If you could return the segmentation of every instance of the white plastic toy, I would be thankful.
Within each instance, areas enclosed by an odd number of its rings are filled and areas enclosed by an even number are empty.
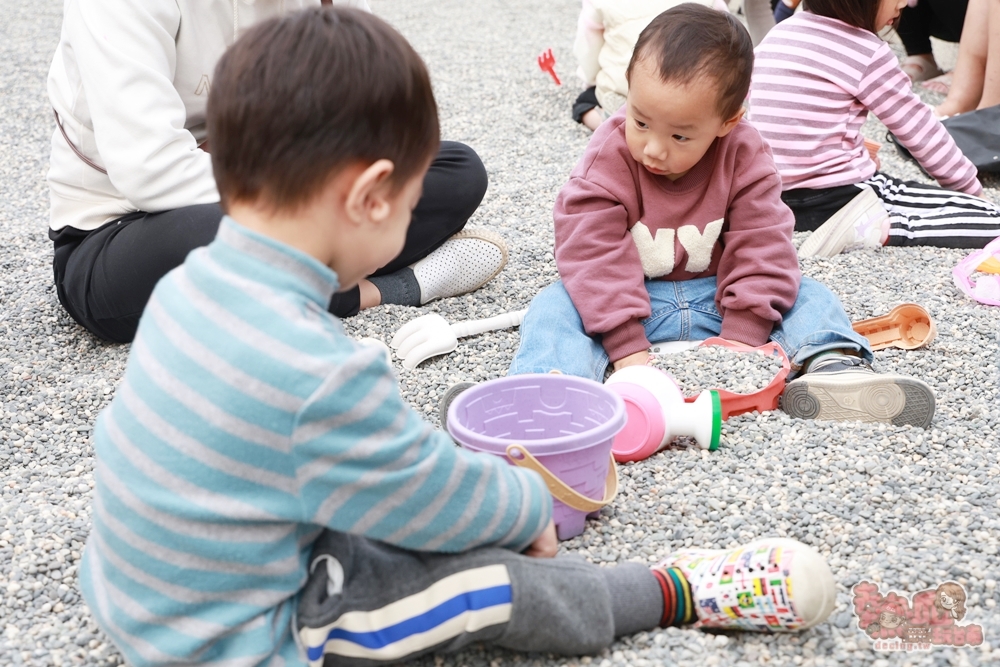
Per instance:
[[[692,436],[701,448],[715,451],[718,447],[721,432],[722,408],[719,393],[713,390],[703,391],[694,402],[688,403],[672,377],[655,367],[643,365],[625,367],[613,373],[605,383],[606,387],[621,396],[626,406],[627,420],[625,428],[617,434],[611,451],[618,462],[642,460],[661,450],[678,436]]]
[[[390,344],[403,363],[404,368],[411,370],[431,357],[448,353],[457,349],[458,338],[519,326],[527,310],[521,310],[483,319],[462,321],[451,324],[438,314],[430,314],[419,317],[403,325],[394,336]]]

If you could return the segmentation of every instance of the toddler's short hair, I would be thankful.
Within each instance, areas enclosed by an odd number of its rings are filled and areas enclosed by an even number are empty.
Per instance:
[[[207,105],[207,127],[214,174],[223,207],[233,201],[260,202],[273,209],[295,209],[316,195],[332,173],[356,161],[369,164],[383,157],[395,163],[391,183],[397,189],[421,170],[439,147],[439,121],[429,76],[424,63],[403,36],[381,19],[360,10],[339,7],[316,7],[256,25],[232,45],[217,63]]]
[[[728,120],[738,113],[749,91],[754,58],[752,41],[747,31],[731,14],[694,3],[683,3],[660,14],[641,32],[625,75],[628,79],[637,61],[648,57],[654,59],[661,80],[666,83],[674,82],[686,85],[698,77],[707,76],[716,82],[718,95],[718,111],[723,119]]]

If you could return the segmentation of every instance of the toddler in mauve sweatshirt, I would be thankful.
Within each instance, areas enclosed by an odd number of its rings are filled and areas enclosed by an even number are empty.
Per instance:
[[[783,397],[786,411],[800,418],[850,419],[928,426],[934,414],[934,393],[923,381],[899,375],[877,374],[870,368],[872,353],[866,338],[854,332],[839,300],[822,284],[801,276],[792,237],[795,217],[781,199],[781,182],[768,145],[742,115],[755,57],[749,34],[731,15],[690,3],[662,12],[640,35],[627,70],[629,89],[625,107],[599,127],[555,203],[555,257],[561,279],[534,298],[521,328],[522,341],[509,373],[561,372],[601,380],[609,364],[616,369],[648,362],[650,341],[701,339],[718,336],[756,347],[772,339],[785,349],[795,371]]]

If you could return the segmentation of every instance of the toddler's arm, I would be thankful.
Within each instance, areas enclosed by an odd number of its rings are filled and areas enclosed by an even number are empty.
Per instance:
[[[552,517],[551,496],[538,474],[511,466],[498,457],[457,448],[448,435],[432,427],[401,399],[397,384],[382,353],[375,349],[359,349],[343,362],[312,395],[299,414],[293,442],[304,522],[325,526],[337,531],[357,534],[412,550],[455,552],[492,544],[522,551],[541,535]]]
[[[760,147],[744,150],[736,164],[733,186],[734,195],[727,213],[728,225],[722,236],[723,250],[717,273],[717,302],[723,318],[720,337],[755,346],[764,344],[784,313],[791,308],[797,297],[801,276],[796,251],[791,242],[794,218],[790,210],[781,200],[781,183],[767,144],[754,132]]]
[[[930,108],[913,93],[911,81],[900,68],[897,59],[887,44],[883,43],[861,80],[856,98],[876,115],[907,149],[926,171],[932,175],[942,187],[971,194],[981,191],[975,166],[966,158],[942,124],[934,117]]]
[[[563,283],[581,317],[586,333],[590,335],[602,334],[602,343],[612,362],[650,348],[641,320],[649,316],[651,311],[639,254],[628,230],[629,213],[620,199],[600,185],[583,177],[573,176],[560,192],[554,210],[556,263]]]

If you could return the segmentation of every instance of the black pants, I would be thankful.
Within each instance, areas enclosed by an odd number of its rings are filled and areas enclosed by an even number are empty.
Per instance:
[[[920,0],[915,7],[904,7],[901,13],[897,31],[908,55],[927,54],[932,52],[930,36],[950,42],[958,42],[960,38],[969,0]]]
[[[89,232],[70,228],[48,232],[54,244],[54,275],[59,300],[74,319],[94,335],[113,342],[130,342],[134,337],[140,316],[158,279],[183,262],[189,251],[209,244],[215,237],[222,215],[220,204],[202,204],[156,213],[134,212]],[[372,275],[385,275],[396,271],[426,256],[463,227],[481,202],[487,187],[487,174],[479,157],[469,146],[455,142],[442,142],[440,151],[425,177],[422,196],[414,212],[403,250],[395,259]],[[330,305],[331,312],[341,317],[356,315],[360,306],[360,291],[355,287],[334,295]]]
[[[600,106],[596,96],[596,86],[591,86],[580,93],[576,99],[572,107],[572,117],[575,122],[582,123],[583,116],[592,109],[596,108]]]
[[[795,215],[795,231],[814,231],[861,192],[861,187],[870,187],[878,197],[889,214],[889,232],[887,246],[928,246],[969,249],[982,248],[1000,234],[1000,208],[991,202],[965,193],[951,191],[935,185],[903,180],[877,172],[870,179],[860,184],[818,189],[795,189],[782,192],[782,199]]]

